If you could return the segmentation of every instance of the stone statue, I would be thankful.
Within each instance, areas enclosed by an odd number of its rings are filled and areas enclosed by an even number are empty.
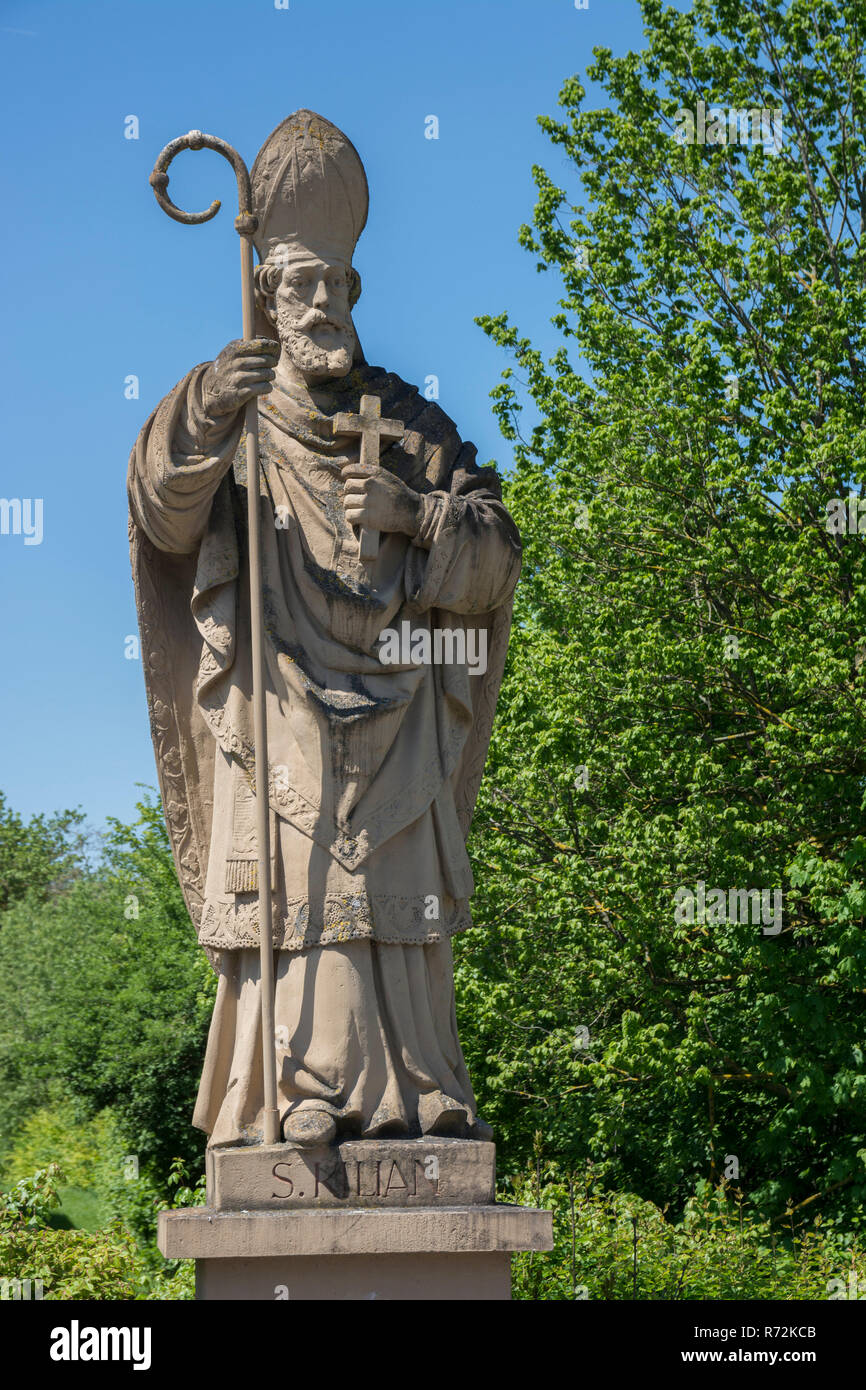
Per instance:
[[[505,656],[522,548],[492,469],[481,469],[445,412],[395,375],[366,363],[351,316],[362,286],[351,259],[367,216],[368,190],[361,160],[347,137],[319,115],[301,110],[282,122],[264,144],[252,169],[258,339],[232,343],[186,376],[146,421],[129,460],[131,550],[149,706],[164,809],[186,903],[219,981],[194,1120],[216,1146],[258,1141],[263,1102],[249,603],[245,527],[247,479],[242,435],[245,404],[258,396],[267,727],[278,1099],[283,1138],[294,1146],[319,1146],[355,1136],[491,1138],[479,1116],[456,1031],[451,936],[471,925],[468,903],[474,884],[464,843],[481,777]]]

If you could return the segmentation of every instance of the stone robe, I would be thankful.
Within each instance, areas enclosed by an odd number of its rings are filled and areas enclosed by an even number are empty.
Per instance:
[[[259,403],[261,512],[279,1097],[281,1117],[295,1107],[327,1109],[343,1131],[363,1134],[457,1132],[475,1119],[475,1104],[456,1033],[450,936],[471,924],[468,901],[474,887],[464,841],[482,769],[507,645],[511,597],[520,566],[519,536],[501,502],[493,470],[481,470],[444,413],[395,376],[363,364],[305,401],[276,388]],[[129,485],[133,561],[152,725],[166,815],[187,904],[220,979],[195,1119],[215,1142],[254,1140],[261,1128],[260,1014],[245,462],[242,419],[210,419],[200,394],[204,365],[192,371],[146,422],[131,457]],[[356,410],[363,392],[379,395],[384,415],[404,422],[404,440],[383,451],[381,461],[423,496],[418,536],[383,534],[374,563],[359,562],[355,535],[343,516],[341,466],[358,453],[358,440],[332,437],[331,415]],[[381,632],[409,620],[413,631],[485,629],[488,670],[474,678],[465,664],[383,665],[378,655]]]

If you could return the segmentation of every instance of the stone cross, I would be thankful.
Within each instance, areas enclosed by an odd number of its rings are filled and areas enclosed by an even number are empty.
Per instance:
[[[360,464],[378,465],[382,439],[393,441],[403,439],[404,427],[401,421],[381,418],[381,402],[378,396],[363,394],[360,399],[360,413],[356,414],[341,412],[333,417],[333,433],[360,437]],[[359,542],[359,557],[363,562],[376,559],[379,543],[379,532],[361,527]]]

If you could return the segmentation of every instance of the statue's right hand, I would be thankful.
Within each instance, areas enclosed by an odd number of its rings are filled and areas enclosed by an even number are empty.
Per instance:
[[[249,340],[234,340],[227,345],[207,368],[202,378],[202,392],[205,408],[210,416],[226,416],[234,414],[254,397],[270,393],[281,346],[278,340],[260,337]]]

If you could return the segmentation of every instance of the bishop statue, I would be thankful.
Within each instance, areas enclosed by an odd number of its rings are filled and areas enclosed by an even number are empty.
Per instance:
[[[193,1122],[216,1144],[251,1144],[261,1138],[263,1097],[253,739],[244,408],[257,397],[261,464],[258,481],[264,621],[267,781],[271,853],[278,1111],[283,1140],[297,1146],[323,1145],[357,1136],[491,1138],[477,1108],[457,1034],[451,937],[469,927],[473,879],[465,843],[487,749],[506,650],[522,546],[492,468],[482,468],[443,410],[394,373],[366,363],[352,318],[362,287],[352,259],[367,217],[368,187],[361,160],[347,137],[324,118],[303,109],[285,119],[264,143],[251,172],[255,236],[256,339],[232,342],[187,374],[148,418],[133,448],[129,471],[131,549],[151,723],[164,809],[184,895],[201,943],[218,975],[218,988]]]

